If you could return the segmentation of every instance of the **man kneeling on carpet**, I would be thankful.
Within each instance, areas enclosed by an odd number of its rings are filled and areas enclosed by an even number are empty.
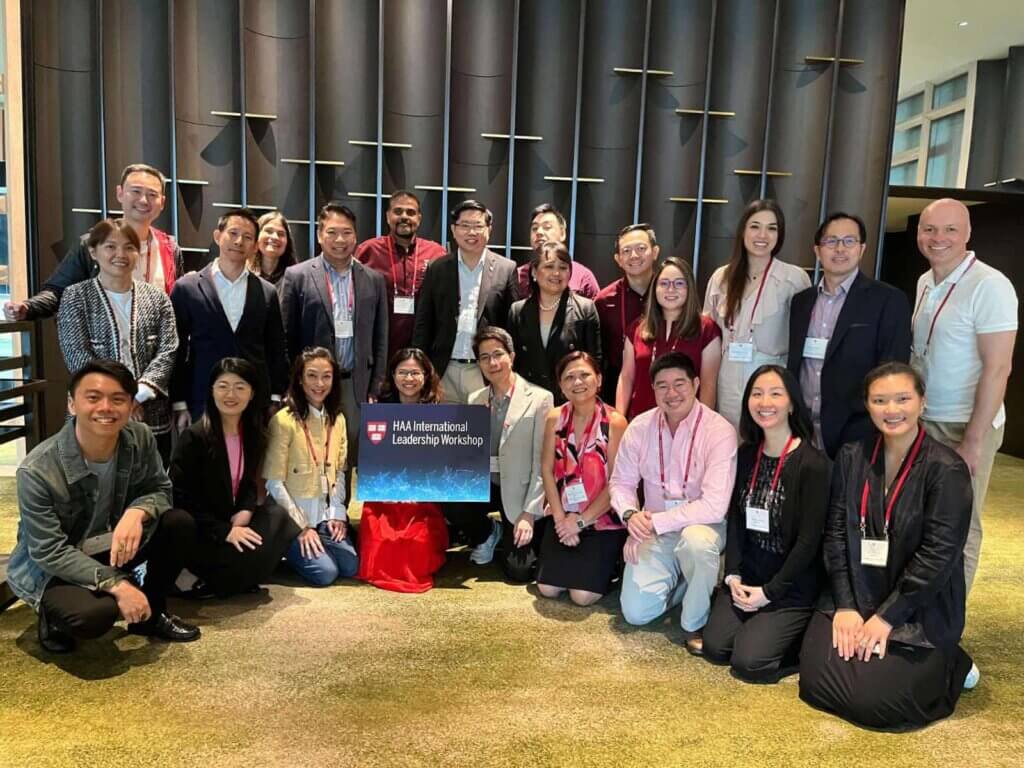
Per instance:
[[[96,638],[106,633],[119,618],[128,622],[128,632],[182,643],[199,638],[199,629],[166,612],[166,597],[183,565],[184,554],[196,538],[194,520],[184,511],[171,509],[171,488],[150,429],[141,422],[129,421],[138,385],[129,370],[119,362],[98,359],[89,361],[71,377],[68,406],[71,417],[60,431],[31,450],[17,472],[17,491],[20,514],[17,543],[9,561],[7,579],[14,593],[38,611],[38,633],[41,646],[52,653],[67,653],[75,649],[75,637]]]

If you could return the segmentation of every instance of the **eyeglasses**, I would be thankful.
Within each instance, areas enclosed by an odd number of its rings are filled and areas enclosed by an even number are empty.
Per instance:
[[[454,227],[461,232],[467,234],[479,234],[485,231],[487,227],[487,224],[471,223],[456,223]]]
[[[425,377],[423,371],[416,369],[403,369],[395,371],[395,378],[414,379],[420,379]]]
[[[674,279],[675,280],[665,279],[660,279],[656,282],[658,287],[664,290],[668,290],[673,288],[680,291],[687,288],[687,282],[684,278]]]
[[[688,379],[679,379],[673,382],[659,382],[653,385],[654,392],[661,394],[666,394],[670,389],[679,393],[687,391],[692,386],[692,382]]]
[[[633,255],[643,258],[650,252],[650,247],[646,245],[637,245],[635,246],[622,248],[620,252],[622,256],[627,258]]]
[[[841,238],[831,236],[825,238],[821,241],[820,245],[827,248],[834,249],[840,244],[847,248],[852,248],[862,242],[856,237],[852,236],[848,236]]]
[[[508,352],[502,349],[500,349],[488,354],[487,353],[478,355],[478,362],[486,365],[492,362],[496,363],[508,356]]]
[[[244,394],[251,391],[251,387],[249,384],[242,382],[232,384],[225,382],[218,382],[213,387],[214,392],[220,395],[226,395],[230,393],[240,394]]]

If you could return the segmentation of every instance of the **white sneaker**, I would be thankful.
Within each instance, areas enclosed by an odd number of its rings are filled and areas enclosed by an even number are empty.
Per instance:
[[[980,678],[980,671],[977,665],[972,663],[972,666],[965,679],[963,685],[964,690],[973,690],[978,685]]]
[[[482,543],[473,548],[470,557],[471,562],[480,565],[485,565],[490,563],[493,559],[495,550],[501,536],[501,527],[500,523],[496,521],[492,521],[492,531],[488,538]]]

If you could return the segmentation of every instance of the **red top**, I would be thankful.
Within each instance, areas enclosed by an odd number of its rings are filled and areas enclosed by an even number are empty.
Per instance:
[[[602,353],[609,372],[616,377],[621,368],[624,343],[624,334],[631,324],[642,314],[644,297],[629,288],[626,278],[620,278],[607,286],[598,293],[595,303],[599,317],[602,337]]]
[[[701,315],[701,328],[700,333],[690,338],[677,338],[670,343],[663,338],[650,342],[644,341],[640,334],[640,318],[636,320],[626,329],[634,348],[635,370],[633,389],[628,408],[627,419],[631,419],[656,405],[652,386],[650,382],[649,371],[654,358],[655,347],[658,357],[670,352],[680,352],[686,355],[693,363],[699,377],[700,376],[702,353],[705,347],[716,339],[721,337],[721,330],[715,322],[705,315]]]
[[[411,247],[405,248],[392,239],[389,234],[362,242],[356,250],[355,259],[384,276],[388,295],[389,329],[388,360],[398,350],[410,345],[414,327],[414,314],[397,314],[393,311],[397,280],[397,295],[404,297],[412,296],[417,297],[428,265],[433,261],[445,255],[446,251],[440,244],[420,237],[414,239]]]
[[[177,243],[171,235],[151,226],[150,230],[157,245],[162,265],[165,285],[165,291],[169,296],[177,279],[176,258]]]

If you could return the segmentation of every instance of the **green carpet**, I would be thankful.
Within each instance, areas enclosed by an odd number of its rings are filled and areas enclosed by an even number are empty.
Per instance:
[[[980,688],[963,696],[955,716],[922,731],[900,735],[866,732],[800,703],[794,677],[776,686],[748,686],[733,680],[726,670],[690,657],[681,648],[679,629],[668,621],[641,630],[626,626],[617,611],[617,593],[590,610],[541,599],[530,590],[501,583],[495,569],[470,567],[465,551],[453,553],[436,589],[424,595],[398,595],[353,582],[321,590],[284,583],[231,603],[175,604],[181,614],[201,623],[204,639],[191,645],[167,646],[114,631],[70,657],[45,657],[37,645],[33,613],[20,603],[0,616],[0,766],[43,768],[50,766],[260,766],[720,766],[1001,766],[1020,765],[1024,645],[1021,634],[1024,605],[1017,591],[1024,552],[1024,524],[1018,511],[1024,495],[1024,461],[999,457],[989,496],[982,566],[970,604],[965,646],[983,670]],[[0,549],[12,543],[15,514],[10,480],[0,483]]]

